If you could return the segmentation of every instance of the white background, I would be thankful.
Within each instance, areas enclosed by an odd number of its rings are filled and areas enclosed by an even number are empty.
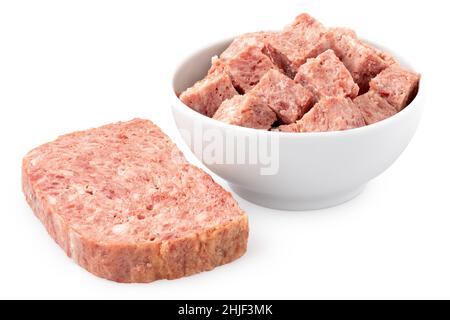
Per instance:
[[[450,63],[447,32],[450,28],[447,1],[230,1],[0,1],[0,108],[1,112],[0,243],[0,298],[99,298],[150,299],[243,298],[247,299],[354,298],[450,298],[450,253],[449,132],[450,106],[448,102]],[[346,26],[356,29],[360,35],[400,52],[417,66],[427,82],[427,109],[418,132],[409,147],[395,165],[372,183],[359,198],[338,207],[317,212],[289,213],[261,208],[238,198],[240,205],[250,216],[251,234],[248,253],[242,259],[214,271],[175,281],[163,281],[142,285],[122,285],[96,278],[69,260],[48,235],[26,204],[20,188],[20,168],[22,156],[32,148],[65,133],[140,116],[153,120],[185,150],[171,117],[167,92],[172,68],[177,61],[189,52],[213,41],[248,31],[279,28],[305,10],[329,26]]]

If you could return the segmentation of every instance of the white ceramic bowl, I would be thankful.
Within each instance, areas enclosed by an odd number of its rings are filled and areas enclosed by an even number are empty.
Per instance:
[[[394,163],[408,145],[418,126],[424,106],[424,79],[422,78],[418,94],[409,106],[395,116],[373,125],[347,131],[318,133],[279,133],[245,128],[226,124],[199,114],[182,103],[176,95],[192,85],[206,74],[212,56],[219,54],[228,46],[231,40],[226,40],[207,47],[193,54],[180,63],[174,74],[171,93],[171,101],[173,113],[176,123],[184,139],[196,156],[213,172],[227,181],[234,192],[251,202],[267,207],[285,210],[310,210],[334,206],[350,200],[359,194],[368,182],[378,176]],[[418,71],[398,55],[390,51],[403,65]],[[231,148],[237,141],[241,141],[240,147]],[[238,156],[243,159],[237,161]]]

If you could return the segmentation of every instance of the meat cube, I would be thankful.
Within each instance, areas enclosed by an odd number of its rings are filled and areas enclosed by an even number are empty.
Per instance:
[[[341,97],[328,97],[321,100],[300,120],[298,121],[299,131],[302,132],[315,132],[338,131],[346,130],[361,127],[365,125],[364,119],[362,114],[358,107],[353,103],[351,99],[340,96]]]
[[[243,96],[239,95],[223,102],[219,109],[217,111],[213,118],[220,121],[234,125],[257,129],[269,130],[274,122],[276,121],[276,114],[268,107],[264,103],[261,99],[250,93]]]
[[[226,71],[230,75],[233,85],[239,93],[243,94],[249,91],[258,83],[265,73],[272,69],[277,69],[277,67],[265,53],[264,47],[258,41],[248,41],[247,45],[241,44],[243,45],[236,44],[230,49],[225,52],[225,58],[213,58],[213,65],[209,72],[210,73],[216,72],[217,69]]]
[[[180,95],[180,100],[189,107],[198,112],[209,117],[212,117],[223,101],[232,97],[238,93],[233,86],[230,76],[227,73],[220,70],[213,71],[207,77],[202,80],[197,82],[194,86],[188,89]]]
[[[377,54],[387,65],[387,67],[392,66],[390,65],[396,64],[398,63],[396,59],[390,54],[374,47],[362,41],[359,42],[364,46]]]
[[[325,37],[328,42],[328,44],[331,49],[332,42],[336,39],[341,39],[342,36],[348,36],[354,39],[357,39],[357,35],[355,31],[349,28],[344,28],[341,27],[337,28],[331,28],[326,31]]]
[[[371,90],[363,95],[357,97],[354,102],[360,109],[364,118],[366,125],[370,125],[388,118],[396,114],[398,111],[383,98],[377,93]]]
[[[247,46],[245,49],[227,62],[227,69],[235,86],[239,92],[244,93],[252,89],[269,70],[277,68],[268,56],[265,55],[258,46]]]
[[[414,72],[408,70],[396,64],[384,70],[370,82],[370,87],[382,97],[386,99],[397,111],[401,111],[405,107],[411,102],[417,92],[420,79],[420,75]]]
[[[259,47],[262,51],[265,50],[265,47],[267,44],[268,39],[272,37],[276,32],[255,32],[251,33],[247,33],[240,36],[233,40],[229,47],[219,56],[224,61],[231,59],[237,55],[242,51],[248,46],[251,45]]]
[[[282,123],[287,124],[293,123],[302,117],[313,105],[313,95],[306,89],[302,85],[297,83],[277,70],[273,69],[267,73],[253,89],[251,92],[260,98],[263,103],[272,109],[277,114],[278,118]]]
[[[305,64],[300,67],[295,79],[295,80],[303,85],[308,89],[312,91],[318,100],[324,97],[341,96],[354,98],[358,95],[359,89],[358,85],[353,80],[352,76],[332,50],[327,50],[316,58],[309,59]]]
[[[277,36],[278,32],[270,32],[265,31],[261,32],[246,33],[242,35],[235,39],[225,51],[220,55],[220,60],[225,61],[230,60],[244,50],[248,46],[255,46],[259,48],[263,54],[267,56],[275,66],[284,72],[285,66],[289,64],[289,60],[282,53],[278,51],[274,48],[270,44],[273,38]]]
[[[327,49],[327,43],[325,37],[326,28],[323,25],[307,14],[300,14],[292,24],[286,27],[283,31],[272,36],[269,40],[270,46],[267,48],[271,51],[272,60],[280,62],[283,66],[282,68],[285,73],[292,78],[294,78],[299,67],[309,58],[315,57]]]
[[[329,47],[333,50],[350,72],[353,78],[360,88],[360,93],[364,93],[368,91],[369,87],[369,81],[387,67],[396,62],[391,56],[376,49],[358,39],[356,35],[352,30],[343,28],[337,28],[335,29],[331,29],[327,32],[325,37]]]

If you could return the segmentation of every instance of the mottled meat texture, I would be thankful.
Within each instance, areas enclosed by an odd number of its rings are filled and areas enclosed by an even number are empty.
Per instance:
[[[224,101],[214,116],[214,119],[230,124],[245,127],[265,130],[269,130],[274,122],[276,121],[276,114],[259,98],[251,93],[241,96],[236,96],[231,99]]]
[[[343,28],[335,28],[328,31],[325,36],[328,45],[336,54],[350,72],[353,78],[360,88],[360,93],[364,93],[368,91],[369,85],[369,81],[387,67],[396,61],[389,55],[378,50],[358,39],[355,32],[349,29]]]
[[[298,68],[309,58],[315,57],[327,49],[327,43],[324,36],[327,29],[323,25],[307,14],[300,14],[292,24],[288,26],[281,32],[272,36],[269,41],[272,57],[279,57],[272,60],[278,60],[283,66],[283,71],[292,78],[296,75]]]
[[[194,86],[188,89],[180,95],[180,100],[189,107],[198,112],[209,117],[212,117],[223,101],[232,97],[238,94],[233,85],[230,76],[222,69],[217,69],[213,72],[212,72],[202,80],[197,82]]]
[[[278,119],[285,124],[289,124],[294,122],[301,118],[312,106],[314,101],[313,95],[299,83],[297,83],[277,70],[271,70],[261,79],[257,86],[255,86],[251,92],[258,97],[277,114]]]
[[[354,103],[358,106],[361,111],[365,121],[366,125],[373,124],[388,118],[396,114],[398,111],[383,98],[377,93],[370,90],[370,91],[363,95],[359,96],[355,99],[354,98]]]
[[[248,46],[255,46],[259,48],[263,54],[267,56],[276,67],[284,72],[285,67],[289,64],[289,59],[280,52],[275,49],[271,44],[272,40],[277,37],[279,33],[263,31],[261,32],[247,33],[240,36],[233,40],[229,47],[220,55],[220,60],[225,61],[230,60],[242,51]]]
[[[338,131],[347,130],[364,126],[365,124],[363,116],[358,107],[353,103],[351,99],[342,97],[329,97],[321,100],[300,120],[298,122],[299,132],[317,132]]]
[[[384,70],[370,82],[371,89],[387,100],[391,105],[395,107],[397,111],[401,111],[405,107],[411,102],[417,92],[420,79],[420,75],[412,71],[410,71],[396,64]]]
[[[349,28],[344,28],[340,27],[338,28],[330,28],[326,31],[325,36],[326,41],[328,41],[328,45],[330,46],[335,41],[339,41],[342,37],[343,36],[348,36],[354,39],[357,39],[357,35],[355,31]]]
[[[308,61],[300,67],[295,79],[295,81],[299,82],[308,89],[312,91],[318,100],[325,97],[341,96],[354,98],[358,95],[359,89],[358,85],[353,80],[352,76],[332,50],[327,50],[316,58],[308,59]]]
[[[256,46],[260,48],[263,53],[266,48],[268,41],[276,32],[267,32],[261,31],[263,32],[259,32],[247,33],[242,35],[233,40],[229,47],[220,55],[220,59],[224,61],[228,60],[233,58],[241,52],[248,46]]]
[[[242,94],[247,92],[252,89],[269,70],[278,68],[264,52],[259,43],[255,44],[248,44],[241,47],[237,45],[235,49],[231,50],[226,55],[226,59],[221,58],[213,60],[213,66],[209,72],[215,73],[217,69],[223,70],[229,74],[233,84],[237,91]]]
[[[214,182],[210,176],[188,163],[173,143],[151,122],[137,119],[129,122],[115,124],[62,136],[55,141],[38,147],[26,155],[23,162],[23,188],[27,201],[57,243],[80,265],[97,276],[120,282],[149,282],[160,279],[173,279],[212,269],[217,266],[230,262],[245,254],[248,234],[247,217],[230,194]]]

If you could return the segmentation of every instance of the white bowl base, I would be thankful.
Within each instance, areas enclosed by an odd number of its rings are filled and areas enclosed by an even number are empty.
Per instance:
[[[264,207],[278,210],[295,211],[304,211],[324,209],[340,205],[353,199],[361,194],[365,190],[366,185],[359,186],[355,188],[341,192],[329,195],[320,195],[319,197],[309,198],[300,197],[292,198],[283,198],[276,196],[254,192],[238,186],[237,185],[229,184],[232,190],[242,198],[250,202]]]

